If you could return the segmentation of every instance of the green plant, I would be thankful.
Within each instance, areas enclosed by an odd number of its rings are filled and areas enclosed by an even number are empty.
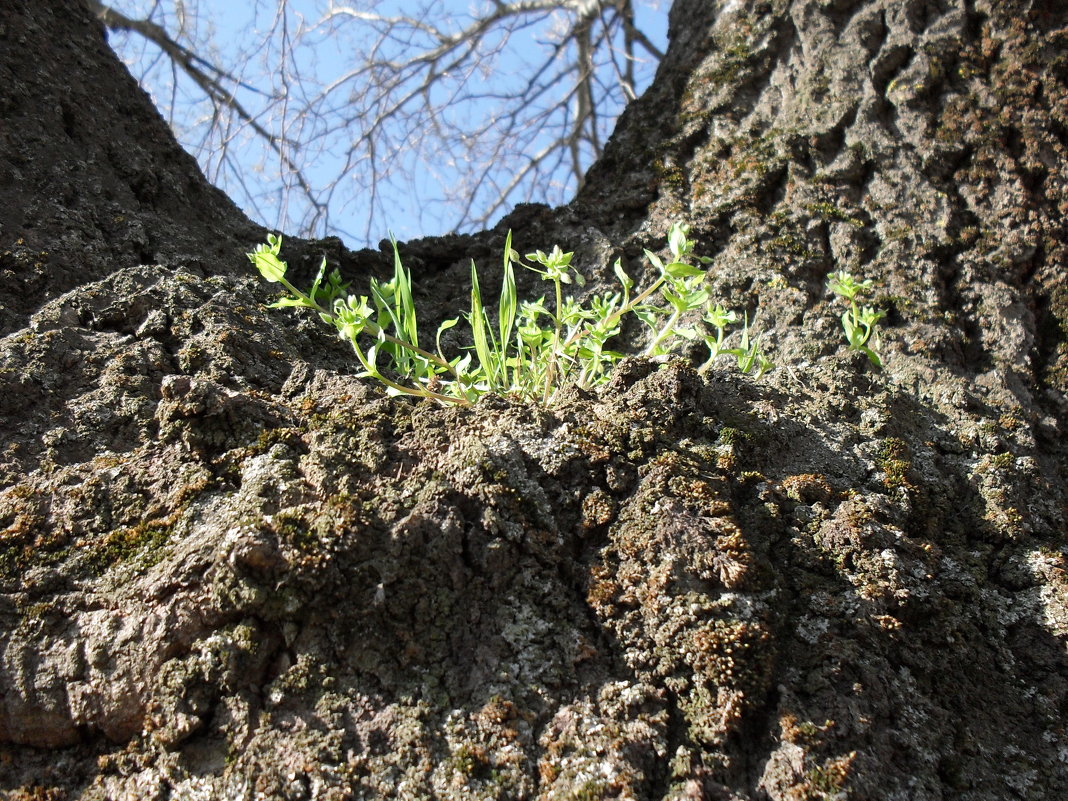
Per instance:
[[[726,326],[737,321],[736,312],[727,310],[718,304],[714,307],[708,306],[703,320],[717,330],[715,337],[706,334],[701,336],[709,349],[710,355],[707,361],[699,368],[699,372],[706,372],[720,354],[736,356],[738,368],[745,375],[756,369],[754,378],[759,378],[763,373],[772,368],[774,364],[760,351],[758,339],[750,340],[748,318],[748,314],[744,315],[739,347],[731,348],[724,347],[726,336]]]
[[[875,367],[882,367],[881,358],[871,345],[879,343],[879,336],[876,326],[885,316],[885,312],[870,306],[858,306],[857,298],[870,292],[873,285],[870,279],[859,282],[848,271],[839,271],[828,274],[827,288],[848,303],[850,308],[840,316],[845,337],[851,350],[864,352]]]
[[[469,404],[487,392],[549,402],[566,382],[589,388],[607,380],[610,368],[624,356],[607,345],[620,330],[623,315],[633,314],[650,328],[652,336],[644,355],[667,355],[680,340],[703,339],[711,351],[703,371],[721,354],[736,356],[740,370],[758,376],[772,366],[750,334],[747,314],[738,347],[726,347],[726,327],[736,321],[737,315],[709,302],[707,291],[700,287],[706,272],[690,262],[708,260],[693,257],[687,227],[676,223],[670,230],[668,243],[672,258],[667,264],[647,249],[644,254],[660,274],[650,286],[632,297],[634,282],[617,261],[613,268],[622,290],[589,295],[583,302],[564,294],[563,285],[584,286],[583,276],[570,265],[573,254],[555,247],[548,253],[539,250],[522,257],[512,248],[510,232],[504,248],[502,286],[494,325],[483,302],[476,266],[471,264],[470,311],[463,314],[470,328],[472,344],[464,355],[447,359],[442,350],[442,334],[459,323],[460,316],[443,321],[436,334],[436,354],[421,348],[409,272],[404,268],[394,241],[394,275],[388,283],[371,279],[369,295],[349,295],[336,269],[328,274],[325,258],[309,291],[302,292],[285,279],[287,264],[279,259],[282,238],[273,234],[248,257],[267,281],[281,284],[289,293],[271,307],[308,307],[337,328],[340,336],[350,342],[367,376],[380,380],[390,394],[426,397],[445,403]],[[552,300],[518,301],[514,269],[515,264],[535,272],[552,285]],[[684,314],[704,309],[704,320],[717,329],[714,336],[680,324]],[[666,306],[648,302],[657,293]]]
[[[334,325],[342,338],[350,341],[365,371],[359,375],[374,377],[383,383],[392,394],[408,394],[450,401],[456,400],[436,392],[432,386],[433,378],[443,372],[460,378],[451,364],[419,347],[417,321],[411,290],[410,274],[402,265],[395,247],[394,278],[386,283],[371,279],[370,290],[376,309],[370,307],[368,296],[345,295],[348,285],[342,283],[337,269],[326,274],[327,263],[324,257],[312,286],[306,294],[285,279],[287,264],[278,258],[282,241],[280,235],[268,234],[268,244],[258,246],[254,252],[247,255],[266,281],[283,285],[291,294],[271,304],[270,308],[291,307],[307,307],[317,311],[323,320]],[[405,386],[382,374],[377,365],[381,353],[388,355],[396,372],[417,382],[417,386]],[[357,337],[364,333],[370,335],[376,343],[365,351],[357,343]]]

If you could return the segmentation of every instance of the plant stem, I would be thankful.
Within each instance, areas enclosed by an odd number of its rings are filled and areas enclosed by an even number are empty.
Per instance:
[[[556,312],[553,317],[554,327],[554,332],[551,351],[551,357],[546,374],[545,387],[543,395],[543,403],[548,403],[551,393],[553,383],[557,380],[556,376],[557,368],[562,352],[560,341],[561,322],[560,317],[562,313],[562,290],[560,278],[554,276],[553,281],[555,290]]]
[[[388,387],[402,394],[433,399],[443,402],[466,406],[471,405],[471,401],[464,397],[446,396],[423,387],[415,388],[404,386],[387,378],[368,362],[359,348],[354,348],[358,359],[370,375]]]
[[[670,334],[681,315],[680,311],[676,309],[657,335],[646,349],[643,355],[647,356],[652,355],[659,344]]]
[[[600,327],[607,328],[613,324],[625,314],[629,313],[655,292],[663,283],[665,279],[663,275],[649,287],[634,298],[627,304],[605,318]],[[565,350],[588,332],[580,326],[565,342],[563,346]]]

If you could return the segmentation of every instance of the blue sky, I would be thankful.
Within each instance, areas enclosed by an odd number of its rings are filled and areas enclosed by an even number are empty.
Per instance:
[[[231,0],[185,0],[188,40],[197,43],[196,50],[246,78],[250,87],[234,89],[239,101],[256,115],[264,109],[270,95],[286,95],[292,107],[349,68],[359,40],[312,33],[310,47],[298,51],[293,63],[305,80],[286,84],[270,61],[277,56],[281,30],[275,2],[236,3]],[[201,92],[153,48],[135,36],[111,35],[111,43],[136,76],[146,75],[143,84],[163,110],[173,102],[177,112],[170,116],[180,140],[197,156],[206,174],[259,222],[287,233],[299,234],[301,210],[295,202],[286,208],[280,200],[279,182],[292,173],[252,135],[238,134],[230,144],[229,161],[220,161],[220,130],[205,140],[211,108]],[[335,233],[354,246],[376,242],[391,230],[400,238],[441,234],[453,228],[457,220],[448,203],[457,199],[468,163],[444,153],[408,147],[423,131],[397,131],[386,157],[397,162],[406,180],[380,188],[375,205],[362,185],[368,173],[357,168],[342,180],[329,205],[331,230],[318,229],[315,234]],[[480,91],[494,90],[524,79],[526,63],[547,47],[545,29],[521,30],[478,80]],[[348,129],[291,150],[312,185],[324,184],[342,171],[344,152],[354,133]],[[638,25],[658,47],[665,50],[667,2],[660,4],[634,2]],[[179,27],[172,0],[111,0],[116,9],[132,17],[144,17],[154,5],[167,16],[157,19],[172,33]],[[573,188],[567,185],[569,174],[561,169],[530,188],[536,201],[566,202]],[[328,4],[323,0],[289,0],[285,27],[291,36],[302,19],[309,24],[319,19]],[[440,120],[458,125],[477,124],[479,115],[496,113],[487,99],[476,104],[447,110]],[[461,27],[473,3],[439,0],[431,5],[450,23]],[[415,3],[373,3],[380,14],[415,13]],[[656,62],[648,61],[638,83],[639,93],[650,80]],[[283,133],[276,119],[264,114],[262,121],[276,136]],[[291,120],[286,135],[300,141],[301,122]],[[523,149],[537,147],[538,131],[532,129],[530,142],[523,140]],[[360,24],[348,23],[347,31],[358,37]],[[508,196],[511,202],[528,199],[523,192]],[[503,164],[504,181],[513,163]],[[508,209],[493,214],[499,219]]]

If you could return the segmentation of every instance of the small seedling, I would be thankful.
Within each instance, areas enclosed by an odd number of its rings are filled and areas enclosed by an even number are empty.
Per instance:
[[[380,380],[389,394],[425,397],[444,403],[467,405],[487,392],[550,403],[561,387],[570,382],[588,388],[606,382],[610,368],[624,356],[607,345],[620,332],[623,315],[633,314],[650,328],[653,335],[644,355],[667,355],[680,340],[704,339],[712,355],[701,369],[706,371],[720,354],[736,356],[740,370],[758,377],[772,366],[750,335],[747,315],[736,348],[726,347],[726,327],[736,321],[737,315],[709,302],[707,290],[700,288],[706,271],[691,263],[693,244],[684,225],[674,224],[667,241],[673,259],[666,264],[650,250],[644,254],[660,275],[649,287],[632,297],[635,284],[617,259],[613,270],[622,290],[590,295],[582,301],[563,294],[564,285],[584,286],[584,278],[571,264],[573,254],[555,247],[548,253],[539,250],[522,257],[511,247],[511,232],[505,242],[502,285],[495,325],[483,303],[476,266],[471,264],[470,311],[463,314],[470,328],[472,344],[464,355],[448,358],[442,351],[442,334],[459,323],[460,315],[442,322],[436,334],[436,354],[421,348],[409,272],[403,266],[394,240],[394,277],[388,282],[371,281],[369,295],[349,295],[336,269],[328,274],[325,258],[309,291],[303,293],[285,279],[286,263],[279,259],[282,238],[273,234],[248,257],[267,281],[281,284],[290,293],[271,306],[312,308],[351,344],[364,370],[360,375]],[[518,301],[514,265],[533,271],[552,284],[552,300]],[[681,324],[684,314],[704,310],[704,320],[717,329],[715,337]],[[658,293],[665,306],[648,302]]]
[[[709,359],[698,369],[702,373],[710,369],[716,358],[722,354],[736,356],[739,370],[745,375],[756,369],[754,378],[758,378],[775,365],[760,351],[758,338],[750,341],[748,315],[744,315],[739,348],[725,348],[726,326],[736,322],[737,314],[718,304],[714,307],[709,307],[703,319],[716,330],[716,336],[704,335],[702,337],[710,351]]]
[[[885,312],[870,306],[860,306],[857,301],[858,297],[869,294],[874,286],[870,279],[859,282],[847,270],[828,274],[827,288],[848,303],[850,308],[841,315],[841,320],[845,337],[851,350],[864,352],[875,367],[882,367],[881,357],[872,346],[878,344],[879,338],[876,326],[885,316]]]

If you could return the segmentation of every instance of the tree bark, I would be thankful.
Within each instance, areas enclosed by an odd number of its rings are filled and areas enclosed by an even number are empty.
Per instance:
[[[1057,1],[677,0],[671,11],[671,43],[654,86],[628,109],[576,201],[558,210],[524,206],[490,232],[402,244],[432,318],[461,309],[470,258],[497,270],[507,227],[521,252],[561,244],[593,283],[608,286],[617,256],[638,280],[651,278],[641,250],[661,250],[671,222],[684,220],[710,264],[710,294],[746,314],[778,368],[758,382],[725,366],[700,376],[689,361],[626,361],[600,393],[572,392],[549,410],[493,398],[462,410],[385,398],[317,320],[263,308],[271,290],[256,283],[242,255],[264,234],[205,182],[113,55],[82,3],[12,1],[0,9],[0,325],[0,635],[0,789],[14,797],[187,798],[1053,799],[1067,797],[1068,631],[1068,444],[1068,11]],[[826,275],[842,269],[873,282],[872,303],[884,310],[881,369],[846,345]],[[296,241],[288,258],[305,273],[324,251],[357,283],[384,266],[380,254]]]
[[[181,149],[157,111],[108,48],[101,29],[83,3],[38,3],[13,0],[0,11],[2,134],[0,170],[0,229],[5,296],[0,316],[0,332],[8,333],[42,303],[84,281],[105,277],[121,265],[200,261],[210,256],[232,259],[241,253],[242,241],[261,234],[224,195],[206,183],[192,158]]]

